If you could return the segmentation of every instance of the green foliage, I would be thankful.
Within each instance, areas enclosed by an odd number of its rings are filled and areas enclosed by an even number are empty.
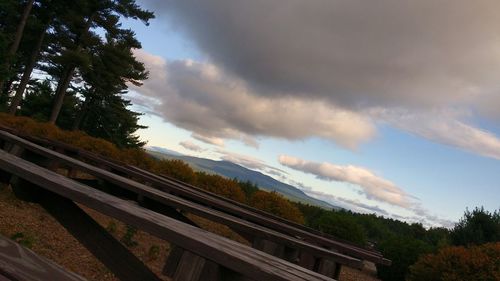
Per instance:
[[[153,245],[149,248],[148,252],[148,256],[149,260],[157,260],[159,258],[160,252],[160,247],[157,245]]]
[[[383,266],[377,266],[378,277],[385,281],[395,281],[404,280],[409,270],[409,266],[415,263],[420,255],[428,253],[432,251],[432,246],[420,240],[415,239],[411,237],[399,236],[391,236],[384,240],[378,244],[378,249],[383,253],[384,257],[390,259],[392,263],[391,267]]]
[[[11,236],[10,239],[14,241],[27,248],[31,249],[33,246],[35,242],[35,240],[33,236],[31,235],[25,234],[21,232],[17,232]]]
[[[238,181],[238,183],[240,187],[245,194],[246,199],[249,200],[253,195],[253,194],[259,190],[258,186],[254,183],[252,183],[252,182],[248,180],[244,182]],[[236,178],[235,181],[237,181]]]
[[[318,218],[311,226],[323,232],[344,240],[350,241],[360,245],[366,244],[367,238],[365,231],[362,226],[361,226],[346,212],[338,211],[340,212],[329,212],[325,213]]]
[[[431,281],[453,281],[470,280],[493,281],[500,280],[500,243],[491,243],[478,246],[474,246],[467,248],[462,246],[456,247],[449,247],[441,249],[438,253],[425,255],[421,256],[415,264],[410,267],[410,273],[407,279],[409,281],[418,281],[422,280]]]
[[[112,221],[110,221],[107,226],[106,229],[109,233],[113,234],[116,233],[117,230],[117,226],[116,222]]]
[[[128,247],[134,247],[138,245],[138,242],[134,240],[133,239],[137,232],[137,228],[133,227],[134,226],[127,225],[126,227],[126,231],[122,238],[121,237],[121,242]]]
[[[454,245],[478,245],[490,242],[500,242],[500,209],[492,213],[485,210],[482,206],[481,208],[476,208],[472,211],[466,210],[463,217],[455,227],[451,233],[451,240]]]

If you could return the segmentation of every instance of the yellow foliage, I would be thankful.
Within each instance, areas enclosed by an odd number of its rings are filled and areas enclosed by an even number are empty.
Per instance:
[[[105,157],[126,163],[152,172],[158,174],[162,174],[170,176],[187,183],[193,184],[214,193],[239,202],[246,203],[245,195],[241,188],[236,181],[222,177],[218,175],[211,175],[199,172],[195,173],[189,165],[179,160],[159,160],[152,158],[144,149],[119,149],[113,144],[107,141],[89,136],[83,132],[79,131],[65,131],[58,128],[57,126],[46,123],[39,122],[27,117],[19,117],[6,114],[0,112],[0,125],[16,130],[24,134],[59,141]],[[287,219],[304,224],[304,219],[300,210],[280,195],[263,191],[258,191],[252,197],[249,203],[253,206],[262,210],[267,211]]]
[[[275,192],[268,192],[260,190],[253,194],[250,200],[250,205],[254,207],[274,214],[289,220],[302,224],[304,224],[304,219],[303,215],[299,209],[288,200],[281,195]]]
[[[456,247],[449,247],[441,249],[438,253],[421,256],[414,265],[410,267],[410,274],[408,280],[446,281],[471,280],[500,280],[500,242],[496,242],[467,248],[462,246]]]

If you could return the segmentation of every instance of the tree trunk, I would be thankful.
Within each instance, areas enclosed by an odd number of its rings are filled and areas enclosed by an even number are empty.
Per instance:
[[[28,17],[31,11],[32,7],[34,3],[34,0],[28,0],[28,1],[25,7],[19,23],[16,29],[14,40],[11,45],[9,49],[6,57],[6,61],[3,66],[5,68],[9,69],[10,67],[10,62],[12,58],[16,53],[20,43],[24,30]],[[0,80],[0,89],[3,89],[4,80]]]
[[[16,91],[16,93],[11,102],[9,110],[9,114],[14,115],[16,112],[19,105],[21,101],[25,90],[31,76],[31,74],[36,64],[37,58],[40,52],[45,36],[46,32],[46,28],[43,28],[36,43],[32,53],[29,61],[25,68],[23,75]]]
[[[89,97],[87,97],[83,103],[80,111],[75,119],[74,124],[73,122],[72,130],[77,131],[75,130],[79,130],[83,120],[87,114],[88,110],[89,110],[92,99]]]
[[[50,117],[48,122],[51,124],[55,124],[56,121],[63,104],[64,99],[66,92],[66,91],[73,76],[75,69],[74,65],[71,67],[66,67],[60,79],[56,90],[55,97]]]
[[[55,99],[52,109],[50,117],[48,122],[51,124],[55,124],[56,121],[62,106],[65,95],[70,82],[73,77],[76,68],[73,64],[72,66],[67,66],[64,71],[62,76],[58,83]],[[84,28],[78,39],[78,43],[76,49],[75,49],[77,53],[83,49],[81,40],[88,32],[92,24],[94,16],[97,14],[93,13],[87,20]]]

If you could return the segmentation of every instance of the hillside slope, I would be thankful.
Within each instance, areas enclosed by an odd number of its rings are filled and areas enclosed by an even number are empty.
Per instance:
[[[260,172],[252,170],[231,162],[225,161],[218,161],[202,158],[180,155],[174,155],[167,152],[169,150],[158,151],[160,150],[148,150],[151,155],[160,159],[179,159],[189,164],[193,169],[204,172],[217,174],[229,178],[236,178],[241,181],[249,181],[258,185],[261,189],[269,191],[275,191],[283,195],[290,200],[318,206],[327,209],[338,209],[340,208],[320,200],[316,199],[309,196],[299,189],[291,185],[279,181]]]

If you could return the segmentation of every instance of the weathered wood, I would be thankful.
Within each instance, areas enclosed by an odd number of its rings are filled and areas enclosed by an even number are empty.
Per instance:
[[[14,242],[0,235],[0,280],[16,281],[19,280],[41,281],[52,280],[68,281],[85,280],[84,278],[71,272],[67,271],[58,265],[47,259],[39,256],[30,250],[25,248]],[[4,279],[1,278],[2,274]]]
[[[172,240],[181,247],[241,274],[257,280],[332,280],[332,279],[289,263],[277,258],[233,241],[153,212],[112,196],[78,183],[58,174],[35,165],[5,152],[0,150],[0,169],[1,169],[26,179],[50,191],[87,206],[107,215],[139,228],[163,239]]]
[[[65,228],[98,259],[117,277],[122,281],[151,280],[161,280],[133,254],[87,214],[71,201],[53,193],[46,191],[41,197],[40,204]]]
[[[17,137],[10,135],[9,139],[29,150],[52,159],[56,159],[66,165],[76,167],[82,171],[109,182],[122,188],[127,189],[159,202],[166,205],[186,211],[229,226],[258,237],[259,236],[276,242],[283,245],[296,248],[310,252],[316,256],[329,258],[355,268],[361,268],[362,264],[359,260],[330,250],[307,243],[299,239],[291,237],[285,234],[277,232],[255,224],[215,210],[191,202],[163,192],[153,188],[100,169],[72,158],[39,146]],[[6,137],[5,133],[0,132],[0,137]],[[151,180],[156,182],[155,178]]]
[[[141,175],[146,175],[155,177],[158,179],[166,179],[170,181],[176,182],[190,188],[227,202],[229,202],[243,208],[289,225],[326,238],[351,246],[353,250],[367,253],[376,256],[383,257],[380,252],[370,249],[363,248],[348,241],[342,240],[304,225],[296,223],[270,213],[254,208],[250,206],[233,200],[207,191],[198,187],[188,184],[171,177],[164,175],[157,175],[144,170],[135,166],[130,165],[114,160],[106,159],[101,156],[88,152],[67,144],[58,141],[43,139],[25,135],[23,137],[48,146],[54,146],[58,152],[64,153],[73,157],[79,156],[98,164],[100,168],[119,172],[123,175],[130,175],[130,170],[137,172]],[[0,129],[15,134],[16,132],[9,128],[0,126]],[[382,263],[385,264],[390,265],[390,261],[382,258]]]
[[[172,277],[173,277],[175,273],[181,258],[185,250],[180,247],[173,244],[171,244],[171,246],[170,251],[164,266],[162,270],[162,272],[165,276]]]
[[[173,278],[174,281],[215,281],[220,280],[219,271],[219,266],[213,262],[197,255],[196,255],[189,251],[184,251],[181,258]]]
[[[271,255],[278,257],[283,258],[284,254],[284,250],[285,246],[281,245],[265,239],[259,238],[255,238],[252,247],[253,247]]]
[[[319,273],[320,273],[326,276],[333,277],[331,278],[338,279],[338,276],[335,276],[337,265],[336,263],[330,260],[325,259],[321,259],[319,262],[318,274]],[[337,271],[340,272],[340,271],[341,270]]]

